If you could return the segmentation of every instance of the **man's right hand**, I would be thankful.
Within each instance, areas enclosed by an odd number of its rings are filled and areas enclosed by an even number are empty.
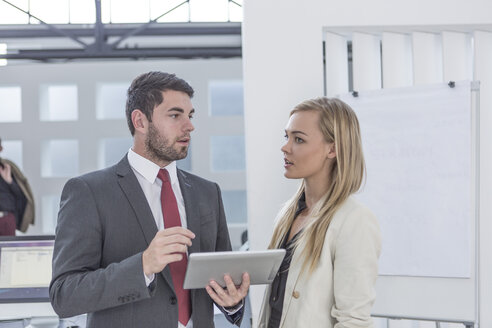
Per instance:
[[[188,246],[191,246],[193,237],[195,239],[195,234],[191,231],[182,227],[174,227],[158,231],[147,249],[143,253],[142,259],[143,263],[143,270],[145,275],[149,276],[153,274],[161,272],[169,263],[180,261],[183,257],[183,254],[186,254]]]

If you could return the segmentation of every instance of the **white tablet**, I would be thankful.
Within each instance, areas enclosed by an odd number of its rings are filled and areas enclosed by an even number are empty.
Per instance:
[[[260,284],[268,284],[272,282],[280,266],[285,255],[285,249],[274,249],[276,250],[254,251],[205,252],[203,253],[193,253],[189,256],[187,269],[184,282],[184,289],[190,289],[205,288],[209,283],[210,280],[215,280],[220,286],[226,287],[223,278],[225,274],[229,274],[236,285],[240,285],[242,280],[242,274],[247,271],[250,276],[251,285]]]

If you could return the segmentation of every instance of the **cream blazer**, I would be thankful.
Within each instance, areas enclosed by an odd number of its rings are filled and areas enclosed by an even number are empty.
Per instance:
[[[287,280],[282,316],[280,324],[280,328],[351,328],[374,327],[370,314],[375,298],[375,284],[378,273],[378,260],[381,249],[381,238],[379,226],[376,217],[365,207],[359,203],[351,196],[343,204],[335,214],[327,231],[319,264],[312,274],[301,273],[302,260],[300,256],[301,248],[296,249],[292,259]],[[267,328],[270,314],[269,301],[271,285],[265,292],[259,319],[259,328]]]

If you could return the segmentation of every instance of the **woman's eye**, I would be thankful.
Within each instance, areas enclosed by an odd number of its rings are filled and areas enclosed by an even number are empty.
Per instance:
[[[296,143],[303,143],[304,141],[304,140],[298,137],[296,137],[295,140]]]
[[[288,135],[286,133],[284,136],[285,139],[288,139]]]

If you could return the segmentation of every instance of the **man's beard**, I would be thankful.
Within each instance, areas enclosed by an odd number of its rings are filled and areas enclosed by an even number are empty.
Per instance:
[[[178,150],[174,149],[173,146],[177,141],[171,142],[166,138],[160,134],[158,130],[154,127],[153,123],[149,123],[149,128],[147,137],[145,141],[145,145],[148,155],[154,160],[170,162],[182,159],[187,156],[188,148],[187,146],[183,146]]]

